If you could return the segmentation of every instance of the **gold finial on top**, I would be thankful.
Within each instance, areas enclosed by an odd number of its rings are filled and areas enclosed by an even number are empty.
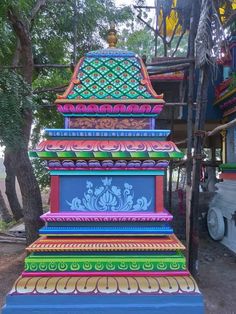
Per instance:
[[[117,37],[117,32],[115,28],[115,25],[113,24],[111,24],[111,26],[108,32],[107,39],[108,45],[109,43],[109,48],[115,48],[118,40]]]

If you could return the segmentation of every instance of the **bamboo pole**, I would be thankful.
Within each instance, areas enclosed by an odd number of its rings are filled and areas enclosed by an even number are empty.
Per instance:
[[[167,66],[162,68],[158,68],[155,70],[150,70],[149,68],[149,75],[152,75],[165,73],[181,71],[185,69],[190,67],[190,63],[184,63],[180,65],[175,65]]]
[[[67,64],[69,65],[63,64],[65,65],[61,64],[34,64],[33,67],[36,68],[70,68],[73,66],[70,64],[71,65]],[[0,66],[1,69],[15,69],[19,68],[19,69],[23,68],[23,65],[13,65],[9,66]]]
[[[195,59],[193,58],[187,57],[186,59],[185,57],[181,58],[177,58],[173,57],[173,58],[170,57],[165,60],[155,61],[147,64],[147,66],[157,66],[172,65],[176,65],[190,63],[194,63]]]
[[[169,174],[168,191],[168,209],[171,213],[172,209],[172,193],[173,175],[173,170],[172,161],[170,161],[169,164]],[[170,136],[170,140],[171,142],[173,138],[174,122],[174,109],[175,108],[171,107],[171,122],[170,131],[171,129]]]
[[[227,129],[236,125],[236,118],[231,121],[225,124],[219,126],[212,130],[213,131],[208,131],[206,134],[206,136],[212,136],[222,131],[223,130]]]
[[[201,132],[201,136],[208,137],[215,135],[218,133],[221,133],[221,131],[227,130],[227,129],[236,125],[236,118],[231,121],[225,124],[220,125],[213,129],[213,130],[209,131],[197,130],[199,131],[196,133],[200,134]],[[177,145],[188,143],[187,142],[188,139],[183,139],[185,140],[182,140],[174,143]]]
[[[210,64],[206,64],[200,68],[199,77],[199,82],[197,96],[197,103],[195,123],[194,151],[193,160],[193,167],[192,184],[190,202],[190,221],[189,244],[189,270],[195,278],[198,274],[198,260],[199,238],[199,190],[200,174],[202,159],[202,150],[204,138],[199,131],[203,129],[205,124],[205,115],[207,104],[207,96],[209,80],[210,72]]]
[[[186,143],[187,141],[187,150],[186,173],[186,236],[187,252],[186,250],[187,258],[187,262],[188,264],[190,259],[189,255],[190,249],[189,251],[190,245],[190,234],[191,230],[190,225],[191,198],[192,169],[192,158],[193,136],[193,116],[194,94],[194,63],[191,63],[189,67],[188,93],[188,104],[187,127],[187,139],[183,141]],[[197,5],[196,1],[193,1],[192,6],[190,24],[190,28],[188,48],[188,58],[194,59],[195,41],[197,30],[198,19],[197,12]]]

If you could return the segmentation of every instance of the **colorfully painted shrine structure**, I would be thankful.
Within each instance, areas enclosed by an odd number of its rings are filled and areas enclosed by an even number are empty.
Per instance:
[[[186,261],[183,253],[184,247],[174,234],[171,225],[172,216],[163,206],[163,178],[170,159],[178,159],[184,157],[173,142],[166,140],[169,130],[154,130],[155,122],[164,105],[163,96],[156,94],[152,87],[145,67],[141,59],[132,52],[115,48],[116,40],[116,30],[110,29],[108,36],[109,48],[88,53],[78,63],[69,86],[64,94],[56,99],[57,110],[65,117],[65,129],[46,129],[47,139],[40,143],[35,150],[30,152],[30,156],[44,159],[50,171],[51,179],[51,198],[50,211],[42,216],[45,225],[39,232],[41,237],[27,248],[29,254],[25,261],[25,270],[15,283],[7,298],[3,314],[52,313],[77,313],[82,314],[109,313],[118,314],[133,313],[137,314],[152,313],[198,314],[204,312],[202,297],[194,280],[186,268]]]

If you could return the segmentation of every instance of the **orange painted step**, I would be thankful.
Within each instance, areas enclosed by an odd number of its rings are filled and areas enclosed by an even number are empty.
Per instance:
[[[162,251],[181,250],[185,249],[184,245],[179,241],[175,235],[168,235],[170,236],[151,238],[100,238],[96,237],[90,238],[69,238],[57,237],[53,239],[52,238],[42,237],[37,240],[27,248],[28,251],[33,252],[42,252],[49,251],[47,252],[62,251]]]

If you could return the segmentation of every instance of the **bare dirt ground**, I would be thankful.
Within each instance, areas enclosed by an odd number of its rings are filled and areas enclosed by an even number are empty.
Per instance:
[[[212,240],[206,235],[205,239],[201,239],[199,266],[199,272],[200,274],[198,284],[205,300],[206,314],[236,314],[236,256],[224,246],[219,243]]]
[[[236,314],[236,257],[226,248],[220,244],[211,240],[207,235],[204,239],[201,240],[200,256],[200,261],[199,266],[200,274],[198,282],[200,288],[203,294],[206,310],[206,314]],[[6,295],[11,289],[14,282],[23,269],[23,262],[25,255],[23,244],[18,244],[0,243],[0,307],[4,304]]]
[[[15,243],[17,244],[7,243],[0,243],[0,308],[1,308],[5,301],[5,297],[6,295],[11,289],[14,282],[22,271],[23,271],[23,261],[26,255],[25,252],[25,245],[23,244]]]

